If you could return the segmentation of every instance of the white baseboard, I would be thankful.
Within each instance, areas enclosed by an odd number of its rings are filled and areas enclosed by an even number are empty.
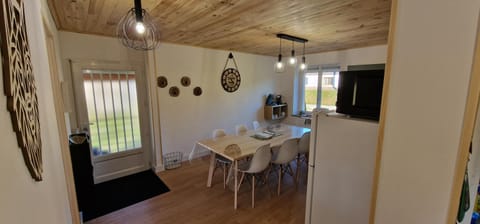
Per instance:
[[[125,169],[115,172],[103,175],[101,175],[94,177],[94,184],[96,184],[111,180],[121,177],[136,173],[147,170],[145,166],[137,166],[131,168]]]
[[[208,150],[202,150],[196,153],[195,154],[193,158],[193,159],[198,158],[205,156],[210,155],[210,151]]]
[[[163,164],[159,164],[161,165],[158,165],[154,167],[151,168],[153,168],[155,173],[165,171],[165,168]]]

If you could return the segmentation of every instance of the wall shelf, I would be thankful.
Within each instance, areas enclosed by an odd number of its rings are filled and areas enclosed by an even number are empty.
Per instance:
[[[271,105],[266,105],[264,111],[264,116],[266,120],[277,120],[286,118],[288,115],[288,105],[286,104],[281,104],[279,105],[275,105],[269,106]]]

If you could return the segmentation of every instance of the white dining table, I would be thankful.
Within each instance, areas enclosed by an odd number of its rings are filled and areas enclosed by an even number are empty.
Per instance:
[[[285,140],[293,138],[300,138],[305,133],[310,131],[310,129],[305,127],[281,124],[271,126],[267,129],[251,130],[239,135],[228,135],[221,137],[205,139],[197,142],[197,144],[211,151],[209,171],[207,182],[207,187],[211,187],[212,183],[213,172],[215,168],[215,155],[218,154],[232,161],[234,176],[234,209],[237,209],[237,202],[238,188],[236,187],[238,184],[238,161],[253,155],[259,147],[268,144],[272,147],[281,145]],[[261,139],[253,137],[256,134],[263,134],[265,130],[270,133],[275,133],[274,137],[267,139]],[[232,144],[238,145],[239,150],[234,151],[226,150],[226,147]]]

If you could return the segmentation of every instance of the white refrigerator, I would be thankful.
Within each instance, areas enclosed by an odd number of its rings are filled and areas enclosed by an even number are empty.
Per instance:
[[[308,178],[305,224],[368,224],[369,218],[370,206],[378,133],[378,122],[367,120],[348,118],[343,115],[314,112],[312,115]]]

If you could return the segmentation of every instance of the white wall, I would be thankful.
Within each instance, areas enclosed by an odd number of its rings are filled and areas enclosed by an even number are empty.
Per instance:
[[[375,223],[405,224],[446,223],[456,159],[465,107],[476,33],[480,1],[464,1],[430,0],[428,1],[398,1],[398,7],[391,76],[385,126]]]
[[[170,44],[161,44],[155,52],[155,63],[157,74],[149,74],[155,77],[166,76],[169,84],[166,88],[157,88],[158,103],[160,110],[160,118],[163,153],[178,151],[184,152],[185,159],[197,140],[210,137],[213,129],[222,128],[233,135],[235,124],[245,124],[251,130],[253,120],[263,121],[263,106],[265,102],[265,95],[269,93],[284,93],[275,88],[277,81],[287,74],[278,75],[273,72],[274,58],[272,57],[233,52],[236,61],[241,75],[241,86],[236,92],[231,93],[224,91],[221,85],[221,75],[229,52],[202,48]],[[172,85],[180,88],[180,97],[171,97],[167,91]],[[181,86],[180,79],[184,76],[191,77],[191,86],[187,87]],[[193,89],[199,85],[203,90],[203,94],[199,96],[193,96]],[[234,66],[232,62],[228,62],[230,67]]]
[[[347,70],[347,66],[350,65],[375,64],[386,63],[387,45],[380,45],[374,46],[338,51],[328,52],[316,54],[311,54],[306,56],[309,65],[339,65],[342,70]]]
[[[25,5],[26,24],[31,53],[39,104],[42,145],[43,165],[43,181],[35,182],[31,177],[23,160],[21,151],[17,144],[16,137],[12,127],[10,115],[6,107],[6,95],[0,94],[0,141],[2,145],[0,152],[0,175],[2,179],[0,183],[0,215],[2,223],[33,223],[58,224],[71,223],[69,207],[67,199],[66,186],[55,115],[47,53],[42,18],[42,11],[45,12],[46,5],[44,1],[23,1]],[[3,85],[0,85],[0,92],[4,92]],[[4,83],[2,76],[0,76],[0,82]]]
[[[342,224],[359,223],[359,224],[368,223],[369,216],[372,186],[372,181],[374,172],[376,147],[378,132],[378,123],[373,121],[354,119],[348,119],[343,117],[328,117],[324,114],[314,114],[312,125],[313,131],[316,142],[316,147],[312,147],[310,153],[310,161],[314,162],[314,169],[309,168],[309,185],[313,182],[313,188],[308,189],[307,195],[312,194],[311,211],[309,208],[307,199],[307,210],[306,223],[318,224],[321,223]]]

